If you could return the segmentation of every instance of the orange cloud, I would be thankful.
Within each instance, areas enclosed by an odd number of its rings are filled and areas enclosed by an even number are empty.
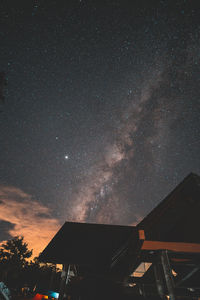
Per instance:
[[[19,235],[23,235],[25,240],[28,244],[29,249],[33,249],[33,256],[37,256],[45,247],[60,227],[58,220],[51,217],[51,213],[49,208],[43,205],[32,199],[31,195],[24,192],[20,189],[12,186],[4,186],[0,185],[0,221],[4,221],[9,222],[13,224],[12,228],[7,231],[13,237]]]

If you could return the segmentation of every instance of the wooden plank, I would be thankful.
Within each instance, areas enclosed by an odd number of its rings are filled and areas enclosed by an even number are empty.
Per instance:
[[[154,241],[151,241],[145,240],[142,245],[141,250],[168,250],[176,252],[189,253],[199,253],[200,255],[200,244],[192,243],[173,242]]]
[[[59,296],[58,300],[63,300],[64,298],[64,294],[66,285],[67,271],[68,268],[70,266],[68,265],[63,264],[63,269],[61,275],[60,287],[59,292]]]
[[[144,230],[140,229],[139,231],[138,229],[139,236],[140,241],[141,240],[145,240],[145,234]]]

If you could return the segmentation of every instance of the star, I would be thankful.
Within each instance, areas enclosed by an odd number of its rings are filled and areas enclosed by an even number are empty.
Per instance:
[[[67,155],[65,155],[65,159],[68,160],[69,158],[69,156]]]

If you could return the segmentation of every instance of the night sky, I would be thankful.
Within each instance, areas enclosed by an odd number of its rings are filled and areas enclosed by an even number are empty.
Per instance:
[[[0,0],[0,71],[6,72],[7,84],[4,92],[5,102],[0,106],[0,239],[4,240],[17,235],[23,235],[30,246],[37,253],[43,249],[64,221],[74,221],[129,225],[137,223],[165,197],[190,172],[200,174],[200,140],[199,135],[200,119],[200,20],[198,8],[192,0],[167,1],[85,0],[62,1],[48,0],[22,1]]]

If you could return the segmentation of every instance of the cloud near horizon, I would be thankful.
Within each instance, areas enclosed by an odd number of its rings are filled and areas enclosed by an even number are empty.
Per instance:
[[[7,236],[7,239],[20,235],[20,236],[24,236],[24,239],[28,244],[29,249],[33,249],[33,257],[37,256],[46,246],[60,227],[59,221],[56,219],[51,217],[51,212],[49,208],[43,205],[32,199],[32,196],[26,193],[20,189],[15,187],[11,186],[0,185],[0,228],[1,226],[0,235],[0,241],[3,241]]]

